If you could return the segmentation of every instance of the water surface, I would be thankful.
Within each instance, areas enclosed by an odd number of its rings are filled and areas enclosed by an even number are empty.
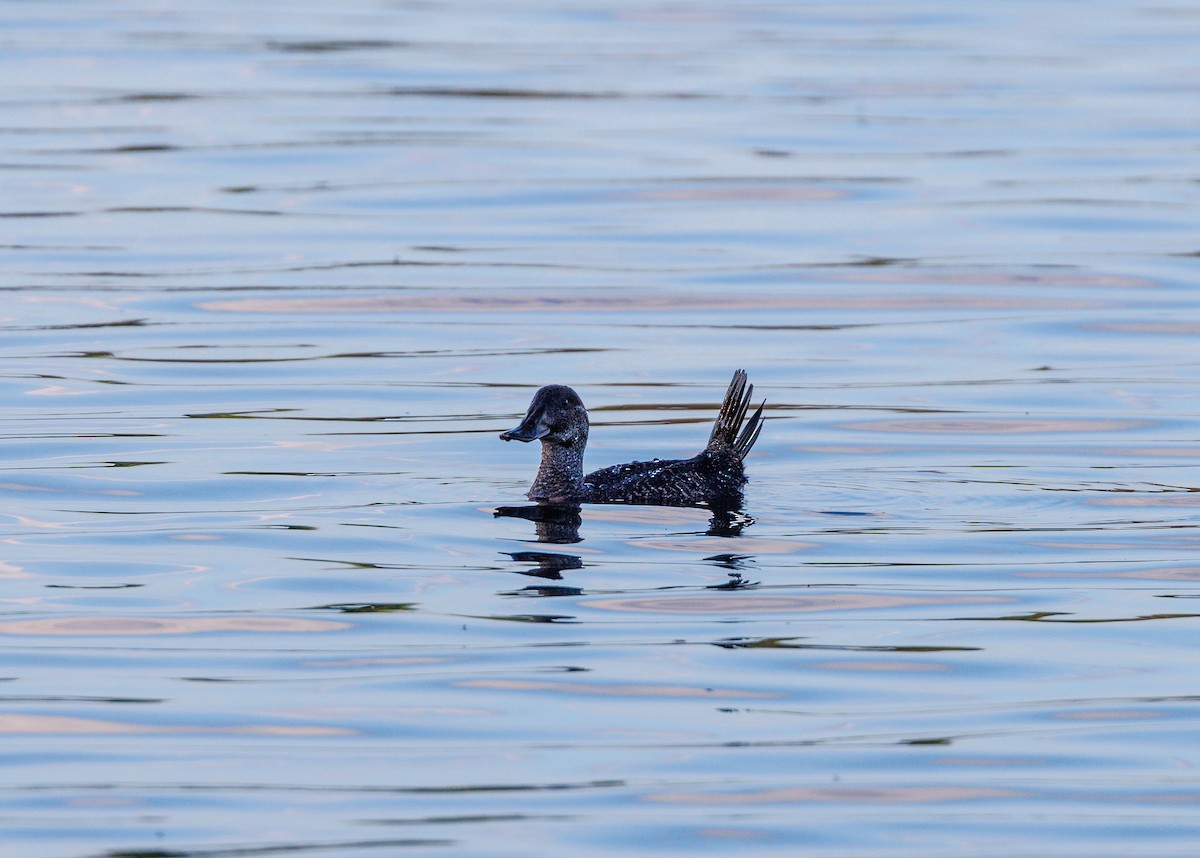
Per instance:
[[[109,1],[6,3],[0,33],[0,245],[2,426],[0,601],[0,826],[15,855],[54,858],[300,854],[580,855],[738,854],[839,856],[1194,855],[1199,835],[1197,628],[1200,617],[1200,426],[1196,79],[1200,15],[1188,4],[858,4],[598,2],[585,7],[527,4],[210,2],[193,7]],[[699,450],[732,370],[742,365],[769,404],[742,515],[723,519],[698,509],[586,506],[575,523],[515,514],[536,468],[536,449],[499,442],[542,383],[571,383],[592,410],[590,467]]]

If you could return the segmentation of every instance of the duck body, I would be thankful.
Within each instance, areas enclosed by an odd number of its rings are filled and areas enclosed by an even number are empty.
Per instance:
[[[538,389],[520,426],[501,434],[502,440],[542,441],[542,461],[528,497],[540,503],[559,504],[584,502],[718,507],[735,509],[741,506],[743,488],[747,481],[743,462],[761,431],[763,405],[746,420],[753,389],[740,369],[734,375],[705,449],[689,459],[635,461],[583,474],[583,454],[588,437],[589,419],[581,399],[572,388],[554,384]]]
[[[624,503],[672,506],[708,505],[737,508],[742,503],[742,490],[747,481],[741,459],[730,451],[705,451],[689,459],[638,461],[597,470],[584,476],[585,500],[596,503]]]

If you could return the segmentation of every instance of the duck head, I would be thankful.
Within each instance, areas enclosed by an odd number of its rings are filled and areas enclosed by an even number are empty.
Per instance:
[[[572,388],[561,385],[549,385],[538,389],[524,418],[518,426],[500,434],[500,438],[506,441],[516,440],[526,442],[541,440],[544,445],[555,445],[568,448],[581,448],[586,444],[589,426],[588,414],[579,396]]]
[[[528,496],[539,503],[562,504],[586,498],[587,490],[583,480],[583,455],[587,440],[589,427],[588,415],[578,394],[568,386],[550,385],[537,391],[522,422],[516,427],[499,435],[502,440],[541,441],[541,464]]]

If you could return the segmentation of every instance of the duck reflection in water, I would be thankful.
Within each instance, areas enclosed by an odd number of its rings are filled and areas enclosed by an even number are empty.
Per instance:
[[[494,510],[494,516],[520,518],[534,522],[537,542],[541,543],[567,545],[582,541],[580,530],[582,519],[582,510],[579,504],[540,504],[519,506],[500,506]],[[705,534],[709,536],[732,537],[739,536],[745,528],[753,525],[756,520],[738,510],[718,507],[713,509]],[[574,565],[564,565],[555,559],[553,569],[582,568],[582,561]],[[544,555],[552,558],[567,557],[579,559],[577,555]],[[524,556],[520,558],[513,554],[514,559],[528,559]],[[532,553],[522,553],[532,559]]]

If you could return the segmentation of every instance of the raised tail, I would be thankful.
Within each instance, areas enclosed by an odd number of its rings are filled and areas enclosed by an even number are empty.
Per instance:
[[[750,451],[762,429],[762,415],[765,400],[747,420],[745,419],[753,395],[753,385],[749,384],[744,369],[735,371],[706,447],[710,451],[729,448],[742,460]]]

